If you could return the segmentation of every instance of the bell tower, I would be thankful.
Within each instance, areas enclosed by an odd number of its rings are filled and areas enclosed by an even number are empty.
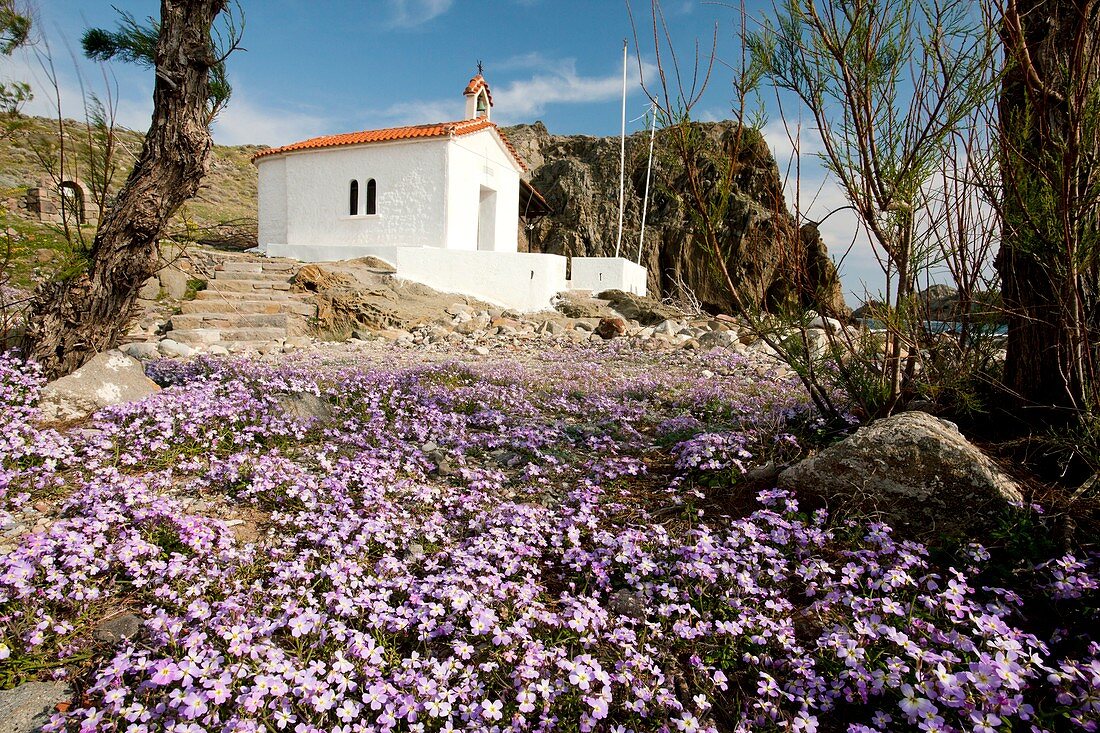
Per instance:
[[[469,82],[463,93],[466,99],[465,119],[474,119],[483,118],[489,121],[493,104],[489,86],[482,75],[482,63],[478,61],[478,72]]]

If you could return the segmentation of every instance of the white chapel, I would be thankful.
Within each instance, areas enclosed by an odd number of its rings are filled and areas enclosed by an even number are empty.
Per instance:
[[[491,118],[493,103],[490,87],[479,72],[464,89],[466,108],[465,120],[356,132],[315,138],[259,152],[252,160],[258,169],[259,246],[269,255],[319,262],[372,256],[392,264],[399,276],[447,292],[462,293],[524,311],[545,309],[556,294],[567,289],[603,290],[617,288],[645,295],[646,269],[622,258],[573,258],[569,266],[562,256],[519,252],[517,247],[521,196],[541,198],[522,178],[527,166]]]

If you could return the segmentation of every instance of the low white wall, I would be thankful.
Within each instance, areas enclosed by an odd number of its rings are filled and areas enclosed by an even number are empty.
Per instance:
[[[565,257],[556,255],[532,253],[448,250],[432,247],[266,244],[264,250],[270,256],[289,257],[308,262],[336,261],[371,256],[388,262],[396,269],[398,277],[426,285],[439,291],[467,295],[504,307],[526,312],[550,309],[553,296],[567,289]]]
[[[570,271],[569,289],[588,290],[597,293],[611,289],[616,289],[642,296],[647,295],[647,269],[624,258],[606,257],[572,257]]]

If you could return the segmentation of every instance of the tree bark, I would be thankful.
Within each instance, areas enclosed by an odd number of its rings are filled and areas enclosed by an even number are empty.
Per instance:
[[[42,364],[52,379],[77,369],[98,352],[117,346],[134,314],[138,290],[158,269],[158,241],[166,225],[179,206],[195,194],[207,170],[212,141],[208,126],[208,74],[216,62],[210,36],[213,21],[225,8],[226,0],[162,0],[160,33],[156,53],[156,73],[153,118],[138,159],[125,184],[99,226],[91,248],[87,272],[68,280],[44,283],[37,290],[31,304],[24,346],[26,355]]]
[[[1097,187],[1100,183],[1099,140],[1100,107],[1095,89],[1100,73],[1098,12],[1095,0],[1007,0],[1001,29],[1006,64],[1000,100],[1004,229],[997,263],[1009,328],[1004,380],[1025,405],[1041,408],[1035,416],[1046,419],[1093,407],[1097,350],[1096,307]]]

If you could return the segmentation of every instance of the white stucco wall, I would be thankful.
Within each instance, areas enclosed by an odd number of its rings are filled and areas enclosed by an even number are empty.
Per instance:
[[[284,158],[276,156],[269,160],[262,159],[258,160],[258,241],[261,247],[268,242],[286,243],[287,239],[287,214],[286,169]]]
[[[647,295],[647,269],[624,258],[604,257],[572,257],[570,265],[570,275],[569,288],[588,290],[597,293],[611,289],[617,289],[643,296]]]
[[[435,247],[377,247],[338,245],[297,245],[273,244],[268,247],[268,255],[274,257],[290,257],[307,262],[330,262],[373,256],[394,266],[398,277],[416,282],[446,293],[459,293],[520,311],[530,312],[551,308],[550,299],[569,288],[565,276],[565,258],[559,255],[537,254],[526,252],[480,252],[473,250],[448,250]]]
[[[482,187],[496,191],[495,243],[494,252],[517,252],[519,194],[519,173],[513,158],[502,146],[494,132],[487,129],[470,134],[453,138],[448,145],[447,249],[472,251],[478,249],[478,220]]]
[[[318,244],[381,246],[443,246],[445,242],[446,139],[384,143],[292,152],[258,159],[261,248],[271,244],[303,245]],[[366,184],[372,177],[377,183],[377,214],[364,215]],[[285,183],[285,238],[278,239],[279,188],[276,180],[281,177]],[[359,216],[349,215],[350,181],[359,180],[360,199]]]

